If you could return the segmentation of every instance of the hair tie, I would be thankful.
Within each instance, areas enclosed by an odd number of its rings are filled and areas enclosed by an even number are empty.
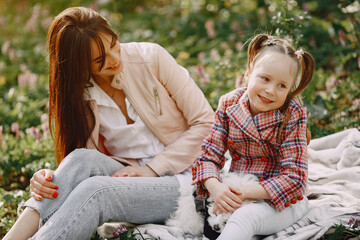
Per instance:
[[[268,36],[268,39],[265,43],[265,45],[270,45],[268,46],[272,45],[275,45],[276,44],[274,39],[273,36]]]
[[[304,53],[305,52],[301,49],[298,50],[294,52],[296,53],[294,53],[298,59],[300,59]]]

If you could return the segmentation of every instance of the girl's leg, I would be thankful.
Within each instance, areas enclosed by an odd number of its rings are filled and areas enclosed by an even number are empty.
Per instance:
[[[110,175],[119,169],[123,167],[123,165],[117,161],[95,150],[83,149],[76,149],[66,157],[64,159],[56,170],[53,177],[53,182],[59,186],[58,195],[57,199],[46,199],[45,197],[42,201],[38,201],[32,198],[31,198],[19,207],[22,208],[29,207],[36,210],[35,212],[26,210],[21,215],[18,220],[8,234],[6,239],[28,239],[26,238],[22,238],[21,235],[31,236],[34,234],[33,230],[37,231],[39,224],[39,218],[46,222],[50,217],[62,204],[73,189],[83,180],[93,176],[103,175]],[[31,217],[32,221],[24,221],[20,219],[30,219]]]
[[[297,203],[290,206],[281,212],[279,212],[265,202],[252,203],[244,206],[236,210],[231,216],[218,239],[219,240],[248,240],[257,235],[267,235],[275,233],[291,225],[303,217],[308,211],[308,201],[306,197],[302,201],[298,201]]]
[[[179,183],[176,177],[118,177],[99,176],[90,178],[81,182],[70,194],[63,204],[37,233],[32,239],[65,239],[89,239],[95,230],[106,221],[114,221],[131,222],[136,224],[164,222],[176,208],[177,200],[179,196]]]

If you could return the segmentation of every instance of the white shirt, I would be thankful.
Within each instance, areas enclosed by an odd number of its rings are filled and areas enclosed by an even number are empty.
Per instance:
[[[150,161],[154,156],[164,150],[165,147],[159,140],[147,127],[138,115],[133,107],[126,97],[125,100],[128,116],[135,122],[132,124],[128,124],[125,117],[117,105],[110,96],[107,95],[93,79],[89,81],[95,86],[87,88],[89,95],[88,97],[85,93],[85,99],[88,100],[92,99],[96,101],[99,110],[100,126],[99,130],[101,135],[104,136],[104,145],[111,155],[123,158],[127,158],[138,159],[139,165],[144,165]],[[180,174],[174,175],[178,178],[180,185],[192,183],[190,168]]]

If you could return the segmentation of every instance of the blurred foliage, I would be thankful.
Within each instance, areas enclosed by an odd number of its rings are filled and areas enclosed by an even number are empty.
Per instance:
[[[360,112],[360,20],[360,0],[193,0],[157,0],[153,1],[139,0],[77,0],[73,1],[55,0],[50,1],[10,0],[0,0],[0,181],[0,238],[11,226],[16,216],[16,206],[21,200],[29,197],[26,187],[33,172],[44,167],[55,168],[53,143],[48,131],[47,120],[48,103],[46,38],[47,30],[54,16],[67,7],[80,5],[93,8],[108,19],[122,42],[141,41],[156,42],[163,46],[175,57],[179,64],[187,68],[198,85],[203,91],[211,105],[215,110],[220,96],[241,84],[246,64],[248,39],[258,33],[266,32],[276,36],[290,37],[298,48],[302,48],[312,54],[317,64],[313,80],[303,94],[304,103],[309,112],[309,127],[314,138],[320,137],[352,127],[359,128]]]

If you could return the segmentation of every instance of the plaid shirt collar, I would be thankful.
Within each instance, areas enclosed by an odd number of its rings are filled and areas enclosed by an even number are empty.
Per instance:
[[[284,116],[279,109],[266,112],[262,112],[252,117],[249,106],[249,98],[246,90],[237,103],[233,105],[226,109],[226,112],[230,119],[236,123],[240,129],[259,143],[262,144],[262,139],[259,133],[259,131],[263,130],[267,128],[272,127],[283,121],[284,121]]]

